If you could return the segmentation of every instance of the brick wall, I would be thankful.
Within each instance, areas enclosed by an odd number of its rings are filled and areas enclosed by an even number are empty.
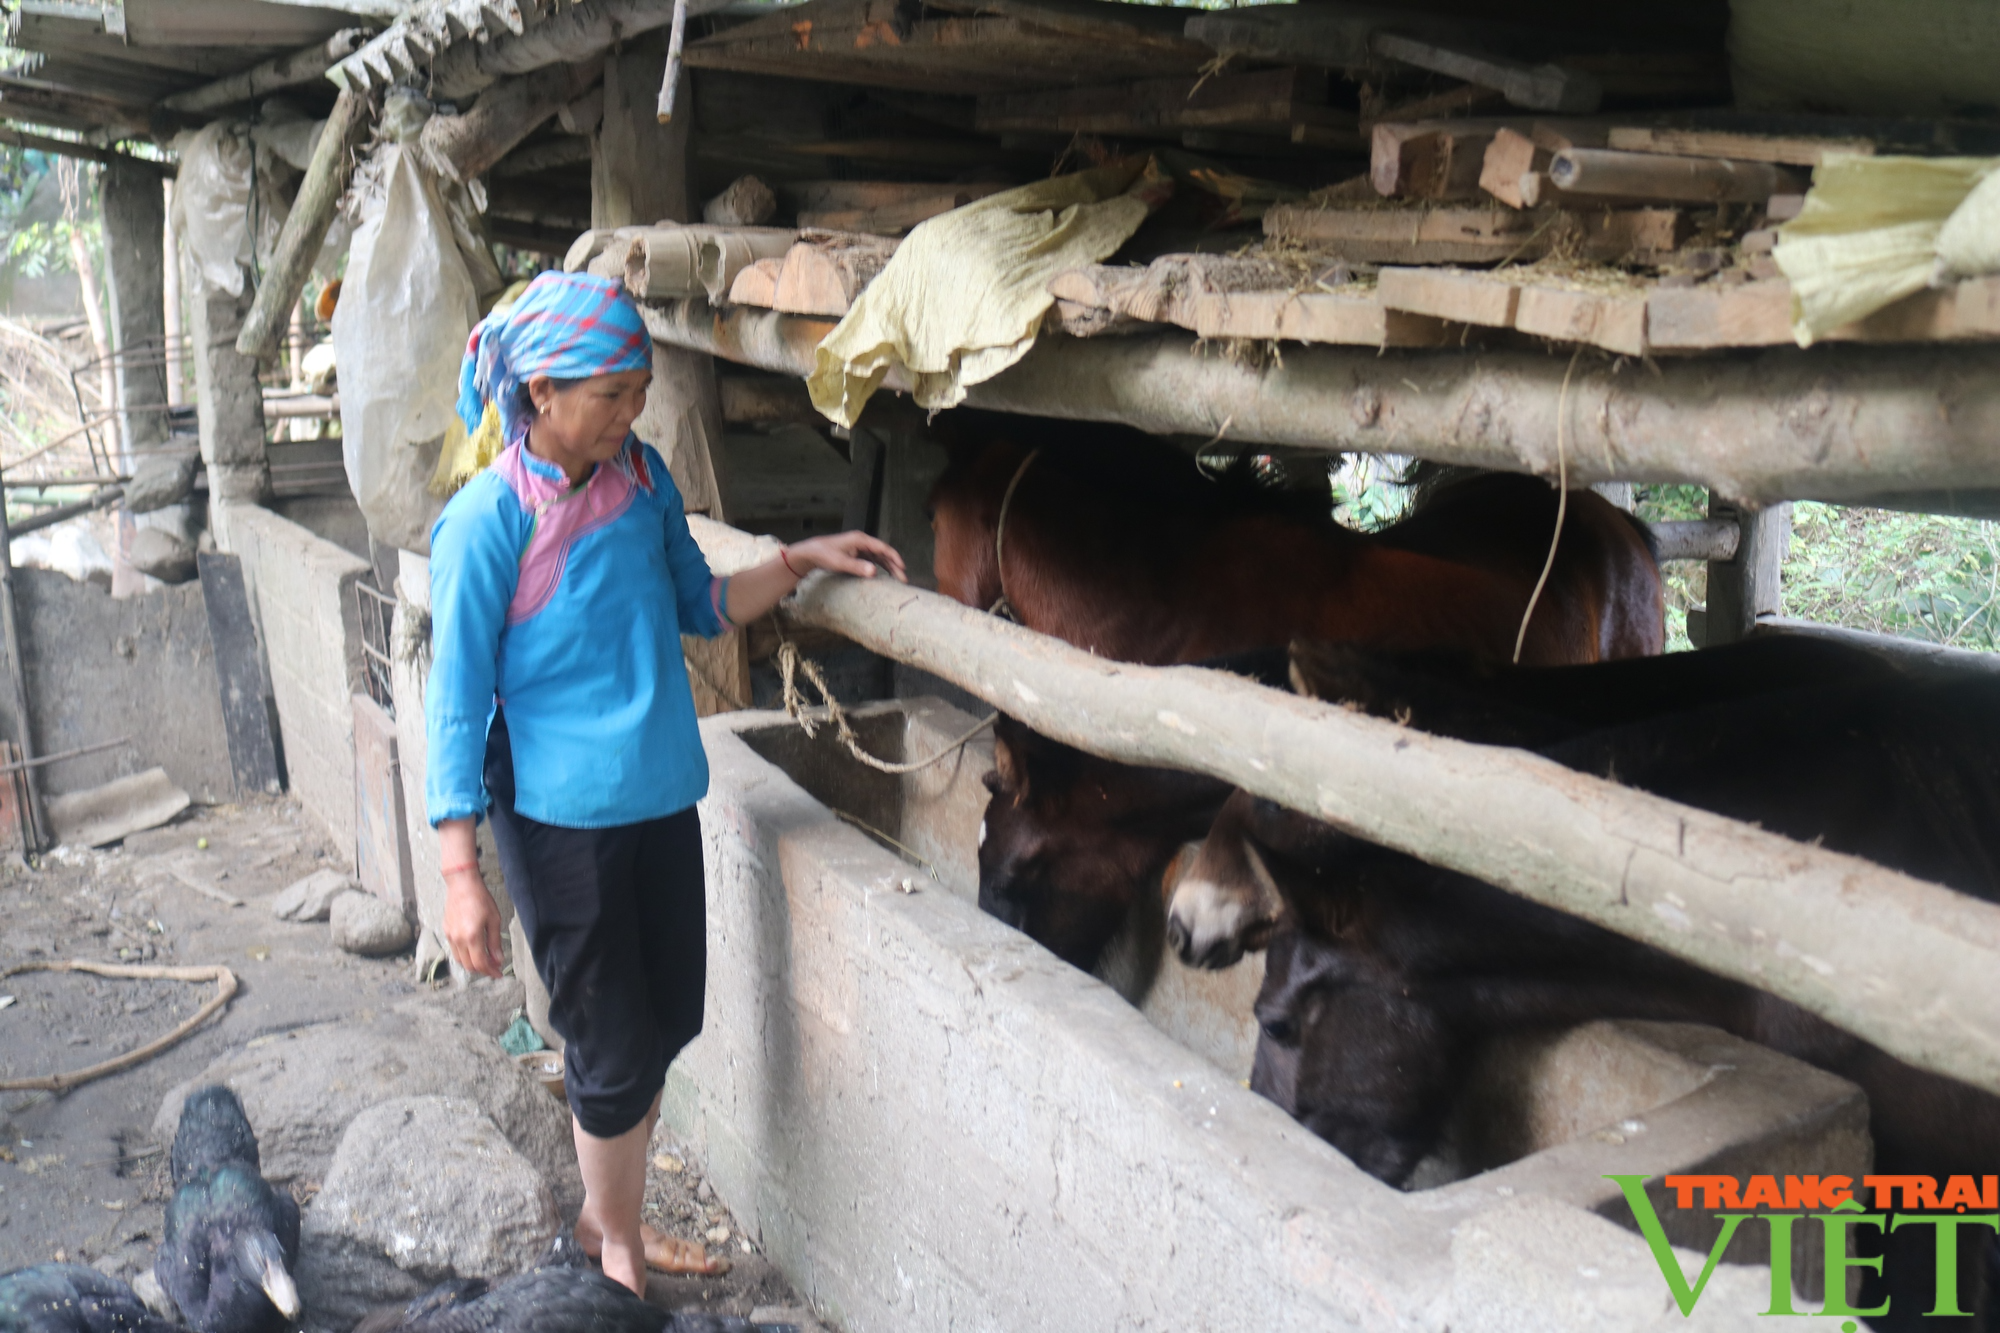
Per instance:
[[[353,583],[370,574],[370,566],[345,549],[266,509],[232,505],[223,530],[228,548],[241,558],[259,620],[278,710],[290,790],[325,827],[351,863],[355,846],[355,791],[352,728],[352,695],[364,691],[360,630]]]

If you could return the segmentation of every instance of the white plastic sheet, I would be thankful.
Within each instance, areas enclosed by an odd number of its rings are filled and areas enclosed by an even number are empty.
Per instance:
[[[346,275],[332,323],[339,374],[344,458],[348,480],[376,541],[427,554],[429,529],[441,505],[426,488],[449,431],[464,431],[455,413],[459,365],[471,328],[479,316],[479,289],[455,232],[454,220],[433,175],[418,165],[413,144],[385,144],[359,190],[359,208]]]
[[[252,148],[236,123],[218,120],[201,129],[180,146],[180,165],[173,197],[176,226],[189,251],[199,279],[205,287],[241,296],[251,255],[248,214],[252,183]]]

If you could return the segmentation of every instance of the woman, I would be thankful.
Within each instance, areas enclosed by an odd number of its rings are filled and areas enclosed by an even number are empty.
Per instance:
[[[446,891],[444,932],[463,968],[497,978],[501,970],[500,918],[477,865],[475,823],[490,813],[502,870],[550,1001],[550,1022],[566,1038],[566,1088],[586,1196],[575,1235],[612,1278],[643,1294],[647,1266],[693,1273],[717,1268],[701,1247],[661,1236],[640,1224],[647,1148],[668,1064],[702,1027],[705,962],[704,878],[696,804],[708,782],[679,636],[714,636],[761,617],[815,568],[872,578],[880,564],[902,580],[902,560],[887,544],[859,532],[798,542],[758,568],[715,579],[688,530],[681,497],[659,455],[629,432],[647,397],[653,347],[636,308],[613,280],[550,272],[473,331],[462,371],[459,411],[473,429],[486,399],[502,412],[505,450],[448,503],[432,531],[433,664],[426,697],[428,817],[438,830]]]

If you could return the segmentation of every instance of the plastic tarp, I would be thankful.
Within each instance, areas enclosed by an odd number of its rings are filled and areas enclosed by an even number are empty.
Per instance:
[[[247,221],[252,187],[253,164],[251,145],[235,123],[216,120],[179,145],[180,163],[173,200],[176,227],[188,248],[198,278],[206,288],[241,296],[252,257]]]
[[[966,387],[992,378],[1019,360],[1033,346],[1044,315],[1054,302],[1045,287],[1056,274],[1110,257],[1172,189],[1149,160],[1133,159],[996,193],[916,226],[819,349],[808,387],[816,409],[838,424],[851,426],[892,369],[908,373],[917,403],[935,411],[963,401]]]
[[[1930,285],[1939,271],[1939,241],[1947,223],[1985,177],[2000,167],[2000,160],[1981,158],[1930,158],[1829,154],[1815,171],[1814,182],[1799,216],[1783,227],[1772,256],[1792,286],[1794,335],[1801,346],[1808,346],[1831,331],[1866,317]]]
[[[442,451],[455,447],[465,432],[455,410],[459,366],[470,330],[479,317],[479,292],[434,177],[419,166],[410,145],[390,144],[380,149],[360,201],[346,274],[332,322],[339,377],[344,460],[349,483],[376,541],[427,554],[429,529],[442,504],[427,488]]]

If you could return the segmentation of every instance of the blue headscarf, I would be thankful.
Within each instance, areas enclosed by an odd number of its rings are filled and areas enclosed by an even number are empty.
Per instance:
[[[511,440],[526,415],[520,389],[534,374],[572,380],[651,367],[652,342],[637,308],[618,281],[588,274],[547,272],[536,277],[510,309],[495,311],[473,328],[462,365],[457,409],[468,431],[477,431],[485,402],[492,401],[502,412],[504,439]]]

